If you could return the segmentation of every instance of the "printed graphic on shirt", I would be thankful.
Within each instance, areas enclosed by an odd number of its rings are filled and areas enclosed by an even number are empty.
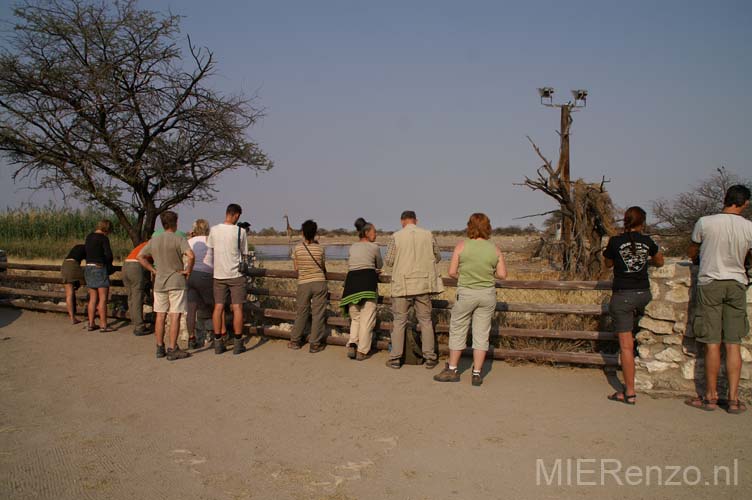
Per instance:
[[[635,250],[633,253],[631,243],[627,243],[623,244],[619,247],[618,251],[626,267],[626,273],[634,273],[639,272],[645,268],[649,258],[649,246],[639,242],[635,244]]]

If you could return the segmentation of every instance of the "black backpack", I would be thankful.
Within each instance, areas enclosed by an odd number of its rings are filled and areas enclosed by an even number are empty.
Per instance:
[[[422,352],[422,342],[420,336],[420,334],[408,326],[406,329],[405,342],[405,347],[403,355],[403,365],[422,365],[425,361]]]

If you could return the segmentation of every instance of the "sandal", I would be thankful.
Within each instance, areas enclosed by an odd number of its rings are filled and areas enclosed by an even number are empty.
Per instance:
[[[607,397],[610,401],[620,402],[629,405],[636,405],[636,399],[637,395],[635,394],[631,395],[627,395],[625,391],[621,392],[618,391]]]
[[[100,327],[97,325],[88,325],[87,330],[87,331],[92,332],[98,330]]]
[[[299,342],[291,341],[289,341],[287,346],[289,349],[296,350],[300,350],[302,347]]]
[[[107,333],[114,332],[117,330],[109,327],[104,327],[106,328],[100,328],[100,333]]]
[[[694,398],[692,398],[685,400],[685,404],[691,407],[703,410],[704,411],[715,411],[718,406],[718,399],[707,399],[698,395]]]
[[[730,414],[739,414],[744,413],[747,409],[746,405],[738,399],[736,400],[728,400],[728,406],[726,411]]]

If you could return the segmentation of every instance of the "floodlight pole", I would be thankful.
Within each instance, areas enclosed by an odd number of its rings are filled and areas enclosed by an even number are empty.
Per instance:
[[[574,100],[564,104],[554,104],[552,98],[555,89],[548,87],[538,89],[541,97],[541,102],[544,106],[560,108],[560,154],[557,168],[563,188],[570,198],[572,197],[570,170],[570,143],[569,139],[572,120],[571,113],[586,106],[587,90],[581,90],[573,91]],[[568,270],[570,265],[568,257],[569,252],[565,249],[569,249],[573,238],[573,224],[571,218],[567,217],[562,213],[561,226],[561,236],[565,251],[563,251],[563,269]]]
[[[570,159],[569,133],[571,122],[571,104],[560,105],[561,118],[560,116],[560,154],[558,168],[561,173],[561,181],[566,192],[571,196]],[[562,239],[566,249],[570,247],[572,240],[572,234],[573,226],[571,218],[562,216],[561,227]],[[569,266],[568,258],[569,252],[563,252],[563,268],[568,270]]]

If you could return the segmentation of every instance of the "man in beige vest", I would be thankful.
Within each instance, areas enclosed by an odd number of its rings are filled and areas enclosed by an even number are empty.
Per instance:
[[[414,211],[404,211],[401,215],[401,224],[403,228],[392,236],[384,261],[387,266],[392,266],[391,290],[393,318],[393,328],[391,334],[391,350],[386,366],[397,369],[401,367],[401,359],[404,349],[408,312],[411,305],[415,308],[416,315],[421,328],[422,348],[426,368],[432,369],[438,362],[435,350],[435,341],[431,315],[431,295],[443,292],[443,288],[436,265],[441,259],[439,248],[430,231],[416,227],[417,219]]]

